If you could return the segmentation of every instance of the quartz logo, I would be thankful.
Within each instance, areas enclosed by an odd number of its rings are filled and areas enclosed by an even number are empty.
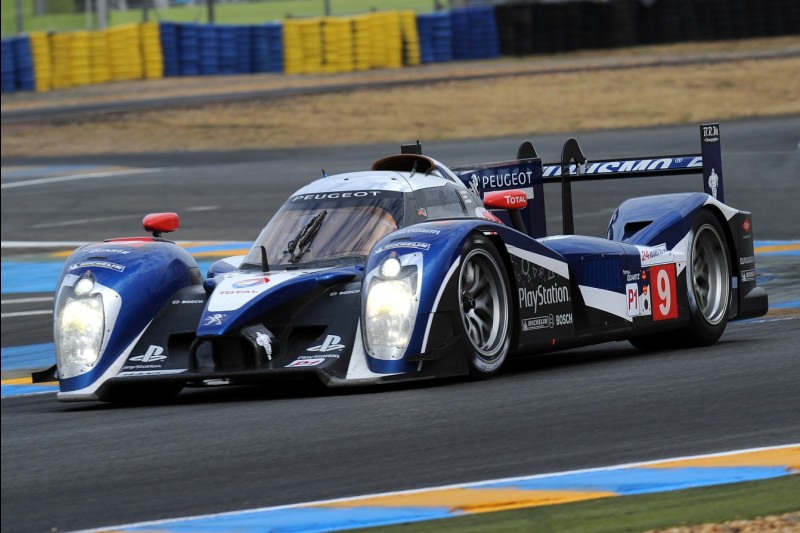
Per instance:
[[[130,358],[131,361],[135,361],[139,362],[146,363],[161,361],[165,360],[168,357],[162,355],[164,351],[163,347],[155,345],[150,345],[148,349],[145,354],[136,356]]]

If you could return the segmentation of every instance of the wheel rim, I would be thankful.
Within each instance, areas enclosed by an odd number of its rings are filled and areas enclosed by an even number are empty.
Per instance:
[[[691,276],[692,290],[697,307],[706,321],[713,325],[721,322],[725,316],[729,297],[729,286],[730,282],[729,267],[724,245],[720,235],[713,226],[706,224],[699,228],[694,239],[692,254],[692,269]]]
[[[489,360],[502,353],[506,341],[509,311],[507,294],[504,289],[499,268],[493,257],[483,250],[477,249],[471,251],[464,260],[459,281],[459,292],[461,300],[461,317],[469,340],[481,359]]]

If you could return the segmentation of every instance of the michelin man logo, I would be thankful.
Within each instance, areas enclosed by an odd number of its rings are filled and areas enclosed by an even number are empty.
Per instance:
[[[256,342],[259,346],[263,347],[267,356],[268,360],[272,360],[272,346],[271,341],[268,335],[262,332],[257,332]]]
[[[479,180],[477,176],[478,175],[472,174],[470,181],[469,187],[476,195],[480,197],[479,188]]]
[[[708,183],[710,190],[711,188],[712,195],[715,199],[717,196],[717,190],[719,182],[719,178],[714,169],[712,168],[711,172],[708,179]]]

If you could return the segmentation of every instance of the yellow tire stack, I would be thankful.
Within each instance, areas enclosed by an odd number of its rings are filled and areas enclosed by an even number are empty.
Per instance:
[[[387,40],[385,18],[384,13],[372,13],[366,16],[370,19],[371,64],[371,68],[383,68],[387,66]]]
[[[52,88],[55,89],[67,88],[71,86],[70,67],[70,47],[71,35],[67,32],[55,33],[50,35],[52,75]]]
[[[29,34],[33,59],[37,93],[48,91],[52,88],[52,62],[49,38],[46,32],[37,31]]]
[[[401,21],[400,13],[396,11],[381,13],[385,38],[385,66],[389,68],[401,68],[403,65],[403,45]]]
[[[322,23],[321,19],[316,18],[302,21],[300,24],[300,29],[302,42],[303,64],[302,72],[306,73],[318,73],[322,72],[323,57],[322,42]]]
[[[90,31],[73,31],[68,33],[69,37],[69,69],[70,85],[77,86],[88,85],[92,83],[92,74],[90,48]]]
[[[145,78],[150,79],[163,78],[163,58],[160,39],[159,26],[157,22],[140,23],[140,29],[144,74]]]
[[[412,11],[404,11],[400,12],[401,26],[403,45],[403,61],[405,65],[419,65],[421,62],[420,46],[416,23],[416,14]]]
[[[89,39],[90,47],[91,65],[92,83],[96,84],[109,82],[111,78],[110,62],[106,32],[101,30],[91,31]]]
[[[324,18],[322,27],[324,62],[323,68],[324,72],[332,73],[343,72],[352,72],[354,69],[353,46],[353,36],[352,21],[348,18],[332,17]]]
[[[138,79],[142,78],[142,66],[141,43],[138,24],[126,24],[106,29],[110,63],[111,77],[113,81]]]
[[[352,20],[353,36],[354,46],[353,44],[354,66],[355,70],[360,71],[369,70],[372,65],[372,49],[371,33],[372,22],[368,15],[355,16]]]
[[[287,74],[297,74],[303,72],[303,56],[302,39],[299,21],[293,20],[284,20],[283,25],[284,65],[284,72]]]

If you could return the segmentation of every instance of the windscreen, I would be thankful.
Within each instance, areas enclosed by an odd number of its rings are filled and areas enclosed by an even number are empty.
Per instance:
[[[402,226],[403,200],[402,193],[391,191],[350,191],[342,192],[319,193],[294,196],[286,202],[261,233],[242,264],[241,269],[261,268],[267,266],[271,269],[332,266],[363,263],[374,245],[379,239]],[[264,254],[262,247],[266,254],[267,265],[264,264]]]

